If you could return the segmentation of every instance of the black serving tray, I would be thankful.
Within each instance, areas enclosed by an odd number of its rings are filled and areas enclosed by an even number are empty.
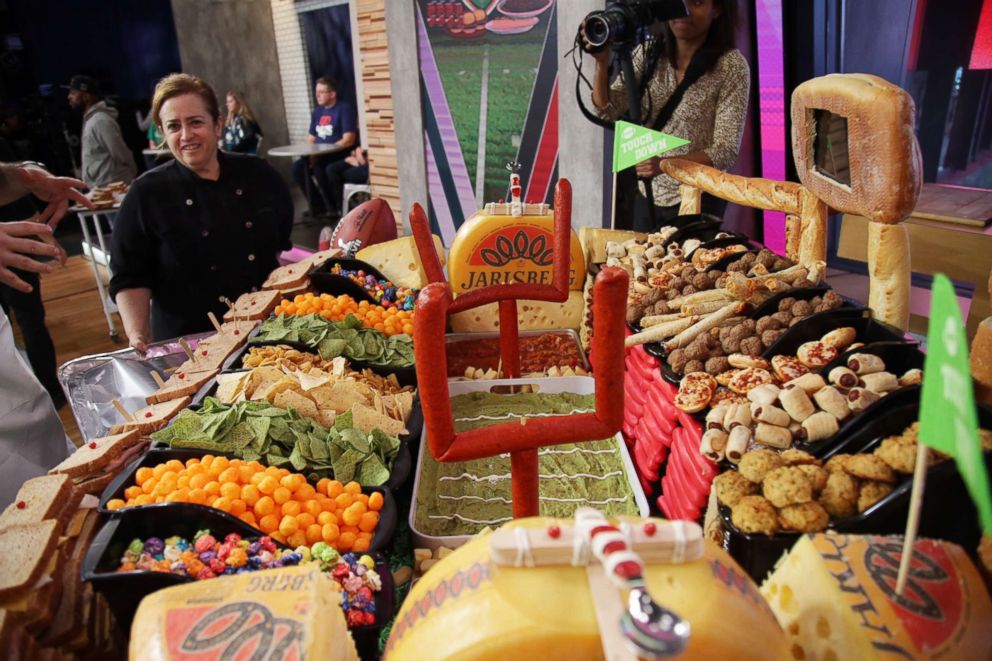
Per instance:
[[[183,449],[156,449],[150,450],[127,467],[107,486],[100,498],[98,511],[113,516],[121,515],[127,512],[147,510],[159,511],[153,508],[171,506],[179,504],[206,509],[245,525],[259,535],[265,534],[258,530],[245,524],[235,517],[219,510],[203,505],[180,503],[164,503],[141,506],[134,506],[114,511],[108,510],[106,506],[108,501],[115,498],[124,499],[124,490],[134,484],[135,475],[138,469],[146,466],[150,467],[175,459],[185,463],[188,459],[209,454],[216,456],[224,454],[199,450]],[[397,521],[397,506],[391,490],[387,487],[370,487],[362,486],[362,492],[368,494],[375,492],[382,493],[384,501],[380,514],[380,520],[371,540],[369,551],[380,551],[389,544],[395,532]]]
[[[318,292],[336,295],[347,294],[357,301],[366,300],[372,303],[376,303],[372,296],[365,288],[346,276],[335,274],[331,272],[335,265],[340,265],[342,269],[353,270],[364,270],[366,274],[371,275],[379,280],[389,280],[384,275],[371,265],[360,260],[345,258],[330,258],[314,268],[310,273],[311,286]]]
[[[413,456],[418,448],[423,426],[423,415],[418,393],[415,393],[410,416],[406,423],[408,433],[399,435],[400,444],[389,478],[385,486],[395,491],[403,487],[410,478],[413,470]],[[195,410],[201,408],[204,398],[215,395],[218,384],[216,376],[204,385],[187,408]],[[201,453],[221,454],[235,459],[234,454],[202,449]],[[172,449],[166,443],[156,443],[153,449]],[[224,373],[229,374],[239,372],[244,370],[232,370]],[[175,418],[169,422],[170,426]]]
[[[714,239],[717,233],[722,232],[722,220],[709,214],[678,216],[667,225],[679,228],[662,244],[665,248],[672,243],[680,244],[687,239],[696,238],[702,241],[706,241]]]
[[[919,536],[946,540],[960,545],[974,556],[981,534],[977,512],[953,460],[947,460],[928,468],[919,531]],[[919,418],[919,387],[912,387],[886,396],[878,404],[885,404],[872,415],[862,414],[838,433],[838,440],[823,458],[842,453],[870,452],[886,438],[900,433]],[[803,534],[787,532],[770,536],[739,532],[731,521],[730,508],[720,505],[720,511],[723,521],[723,546],[755,581],[763,580],[782,556]],[[904,534],[913,482],[911,476],[902,476],[894,491],[865,511],[828,525],[828,530],[856,534]],[[979,406],[979,427],[992,430],[992,410]],[[985,453],[986,469],[992,477],[992,451]]]
[[[856,342],[867,344],[879,342],[904,341],[904,334],[898,329],[871,317],[869,310],[856,308],[841,308],[811,315],[789,328],[779,340],[763,352],[762,356],[767,359],[777,355],[795,355],[800,345],[806,342],[819,340],[824,334],[841,327],[853,327],[857,333]]]
[[[144,540],[152,536],[163,538],[178,535],[191,541],[199,530],[208,529],[218,540],[233,532],[247,538],[261,537],[263,533],[232,516],[209,507],[194,504],[176,503],[165,503],[142,508],[126,510],[109,519],[98,532],[88,550],[82,565],[82,580],[91,582],[95,590],[104,594],[119,623],[128,629],[138,605],[145,596],[160,589],[196,580],[168,573],[140,570],[125,572],[117,572],[121,556],[134,538]],[[351,629],[353,637],[377,635],[382,626],[391,619],[395,611],[395,596],[392,575],[382,555],[370,552],[382,581],[382,588],[375,596],[377,624]],[[273,539],[277,547],[288,550],[287,546]]]

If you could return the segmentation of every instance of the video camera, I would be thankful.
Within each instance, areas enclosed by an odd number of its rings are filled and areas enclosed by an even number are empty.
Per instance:
[[[683,0],[607,0],[605,10],[591,12],[582,23],[585,27],[585,42],[582,47],[589,53],[597,53],[612,43],[616,47],[629,45],[636,41],[638,29],[650,26],[654,23],[684,17],[689,14]]]

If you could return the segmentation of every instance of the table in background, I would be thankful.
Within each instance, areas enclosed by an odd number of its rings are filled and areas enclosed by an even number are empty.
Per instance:
[[[79,219],[84,239],[84,247],[88,246],[91,265],[94,277],[109,330],[110,337],[116,341],[119,337],[112,315],[118,312],[118,308],[105,287],[99,272],[96,249],[102,253],[104,263],[109,273],[110,263],[110,258],[100,220],[104,217],[111,228],[121,205],[117,204],[111,207],[93,210],[82,207],[74,207],[69,210],[76,213]],[[92,221],[98,245],[94,246],[89,224]]]
[[[267,155],[275,157],[302,158],[307,157],[306,162],[307,175],[304,179],[305,187],[305,195],[309,211],[313,211],[309,208],[311,193],[311,172],[308,156],[322,156],[340,152],[350,148],[348,147],[340,147],[335,144],[319,143],[295,143],[288,145],[277,147],[268,150]]]
[[[966,324],[969,339],[973,337],[980,322],[991,314],[989,295],[989,279],[992,266],[992,227],[988,224],[992,216],[992,190],[924,183],[917,206],[906,222],[910,244],[911,268],[913,272],[931,275],[941,271],[953,280],[970,282],[976,286]],[[867,244],[868,221],[863,217],[846,214],[842,217],[838,253],[839,257],[862,261],[867,261]],[[911,330],[926,332],[926,327],[919,318],[911,321]]]

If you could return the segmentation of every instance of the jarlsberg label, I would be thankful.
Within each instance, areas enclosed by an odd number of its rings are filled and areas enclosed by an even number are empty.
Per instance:
[[[553,213],[548,211],[540,215],[525,215],[518,217],[507,215],[493,215],[480,210],[462,225],[451,247],[448,268],[452,290],[456,294],[491,285],[525,283],[550,285],[552,281],[553,251]],[[584,254],[577,236],[572,230],[570,246],[570,290],[582,290],[586,267]]]

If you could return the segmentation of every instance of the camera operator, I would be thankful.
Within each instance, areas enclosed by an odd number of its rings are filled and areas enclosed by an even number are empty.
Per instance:
[[[642,125],[688,140],[689,144],[667,153],[664,157],[676,157],[698,162],[724,170],[732,167],[738,156],[748,104],[750,76],[748,64],[735,45],[737,10],[736,0],[685,0],[689,15],[662,23],[661,38],[641,44],[632,51],[634,71],[643,92],[641,112]],[[633,230],[649,231],[678,215],[680,198],[677,182],[660,171],[660,157],[653,157],[636,165],[637,176],[642,179],[635,202]],[[621,75],[610,85],[610,49],[602,48],[592,54],[596,62],[592,99],[600,117],[611,120],[622,119],[628,108],[626,82]],[[703,211],[721,216],[725,202],[703,195]],[[580,31],[585,51],[595,51],[586,34],[587,17]],[[644,182],[650,182],[652,195],[646,196]]]

